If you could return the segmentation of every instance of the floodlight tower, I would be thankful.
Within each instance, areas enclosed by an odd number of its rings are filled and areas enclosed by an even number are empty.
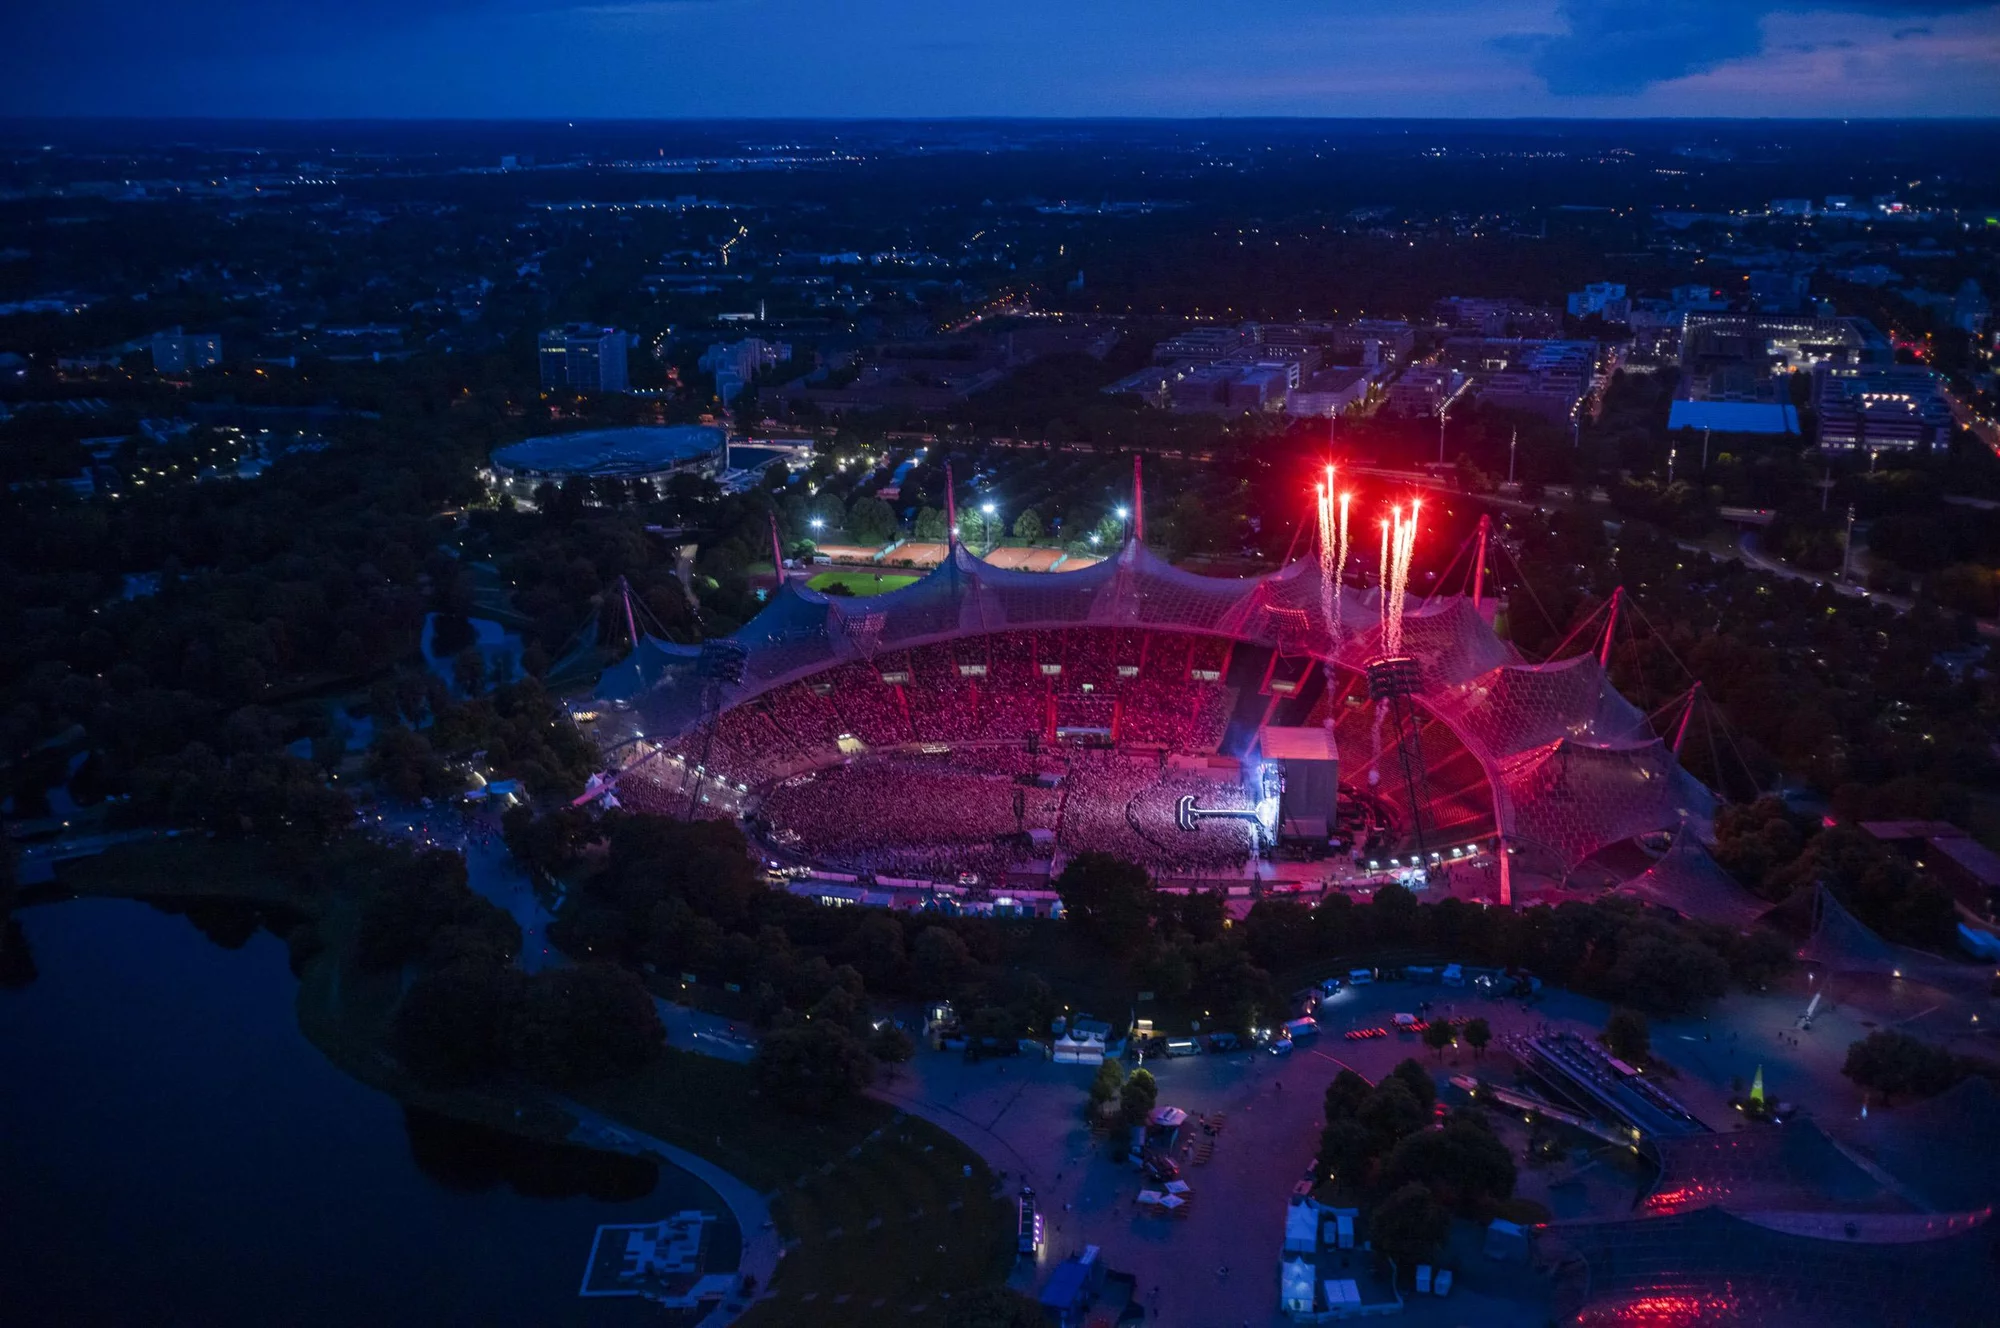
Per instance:
[[[1420,759],[1412,760],[1417,735],[1409,723],[1409,698],[1422,689],[1421,665],[1415,658],[1404,655],[1387,655],[1368,663],[1365,670],[1371,699],[1379,706],[1386,707],[1395,731],[1395,739],[1411,809],[1411,830],[1415,841],[1418,863],[1423,864],[1426,846],[1423,825],[1424,802],[1427,797],[1427,788],[1420,790],[1423,783]]]
[[[731,638],[715,638],[703,642],[696,664],[696,676],[703,686],[703,736],[702,757],[690,788],[686,820],[693,821],[698,810],[701,791],[712,756],[712,750],[720,708],[721,693],[724,686],[741,684],[747,665],[748,646]]]

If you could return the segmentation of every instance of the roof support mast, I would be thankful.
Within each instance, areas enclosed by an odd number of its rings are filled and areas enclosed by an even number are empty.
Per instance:
[[[618,587],[627,622],[629,641],[635,650],[641,641],[637,629],[629,583],[622,574],[618,580]]]
[[[955,549],[958,538],[958,527],[956,511],[955,489],[951,463],[947,460],[945,467],[946,493],[945,491],[947,531],[947,546],[948,554]]]
[[[1672,745],[1672,751],[1677,758],[1681,752],[1683,744],[1702,689],[1702,684],[1698,679],[1692,686],[1688,694],[1687,705],[1678,725]]]
[[[771,541],[776,579],[774,590],[783,586],[785,579],[782,546],[774,512],[768,514]]]
[[[1471,604],[1476,611],[1481,605],[1487,544],[1490,535],[1491,523],[1490,515],[1482,515],[1478,523],[1476,552],[1471,585]]]
[[[1133,539],[1140,544],[1144,544],[1142,456],[1134,454],[1134,481],[1132,519],[1131,527]]]
[[[1623,586],[1615,588],[1610,600],[1605,630],[1599,657],[1600,667],[1608,669],[1609,661],[1612,651],[1615,628],[1623,593]]]

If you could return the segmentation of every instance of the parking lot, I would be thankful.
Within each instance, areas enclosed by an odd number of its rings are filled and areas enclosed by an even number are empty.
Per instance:
[[[1438,1076],[1483,1072],[1510,1082],[1514,1071],[1502,1047],[1508,1036],[1558,1029],[1594,1036],[1610,1013],[1607,1004],[1552,989],[1525,1003],[1431,982],[1392,981],[1344,988],[1325,1000],[1316,1017],[1322,1032],[1282,1058],[1257,1049],[1146,1060],[1160,1085],[1159,1103],[1224,1120],[1208,1162],[1181,1161],[1193,1197],[1183,1218],[1141,1212],[1134,1198],[1148,1183],[1136,1169],[1110,1161],[1110,1149],[1087,1130],[1083,1111],[1095,1069],[1026,1055],[972,1062],[956,1052],[924,1052],[877,1083],[876,1094],[955,1133],[981,1152],[1013,1188],[1025,1179],[1038,1193],[1049,1236],[1040,1261],[1019,1265],[1012,1281],[1028,1292],[1040,1287],[1056,1263],[1087,1245],[1098,1245],[1110,1266],[1136,1276],[1141,1299],[1165,1325],[1280,1324],[1276,1280],[1286,1201],[1316,1154],[1325,1087],[1343,1066],[1375,1081],[1404,1058],[1415,1058]],[[1769,1094],[1798,1101],[1831,1128],[1860,1114],[1860,1093],[1838,1073],[1847,1045],[1871,1029],[1907,1020],[1920,1031],[1950,1010],[1918,983],[1866,986],[1844,980],[1807,1032],[1795,1024],[1816,986],[1803,976],[1763,995],[1732,994],[1701,1016],[1652,1022],[1654,1054],[1670,1068],[1669,1090],[1712,1128],[1728,1131],[1743,1124],[1728,1102],[1731,1080],[1747,1080],[1761,1065]],[[1458,1282],[1449,1300],[1412,1299],[1404,1319],[1421,1324],[1541,1324],[1547,1314],[1535,1275],[1477,1257],[1477,1232],[1463,1223],[1452,1240]],[[1551,1172],[1522,1169],[1521,1194],[1546,1202],[1563,1218],[1624,1215],[1633,1200],[1633,1177],[1600,1166],[1551,1195]],[[1481,1059],[1462,1046],[1438,1056],[1412,1032],[1350,1042],[1349,1029],[1393,1028],[1396,1013],[1416,1014],[1427,1000],[1432,1018],[1485,1017],[1494,1042]],[[676,1025],[676,1043],[701,1031],[724,1037],[721,1021],[697,1014]],[[1518,1145],[1527,1137],[1502,1121],[1502,1135]]]

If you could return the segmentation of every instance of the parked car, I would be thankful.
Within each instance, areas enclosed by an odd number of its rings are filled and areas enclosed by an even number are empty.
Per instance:
[[[1157,1151],[1149,1150],[1142,1154],[1142,1166],[1147,1176],[1154,1181],[1162,1184],[1181,1179],[1181,1173],[1176,1163],[1169,1157]]]
[[[1208,1050],[1212,1053],[1229,1052],[1241,1049],[1244,1044],[1239,1036],[1232,1032],[1218,1032],[1209,1035],[1207,1039]]]
[[[1166,1044],[1165,1055],[1169,1057],[1183,1057],[1200,1055],[1201,1049],[1199,1045],[1194,1039],[1169,1039]]]

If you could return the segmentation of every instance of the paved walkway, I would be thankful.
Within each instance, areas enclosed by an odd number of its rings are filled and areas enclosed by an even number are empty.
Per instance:
[[[711,1187],[728,1207],[741,1233],[741,1257],[737,1274],[754,1277],[762,1295],[768,1295],[784,1249],[765,1199],[740,1179],[695,1154],[639,1131],[569,1099],[558,1097],[554,1100],[579,1121],[571,1139],[578,1144],[635,1154],[652,1154],[685,1171]],[[749,1309],[749,1301],[739,1296],[726,1301],[702,1321],[701,1328],[723,1328]]]

